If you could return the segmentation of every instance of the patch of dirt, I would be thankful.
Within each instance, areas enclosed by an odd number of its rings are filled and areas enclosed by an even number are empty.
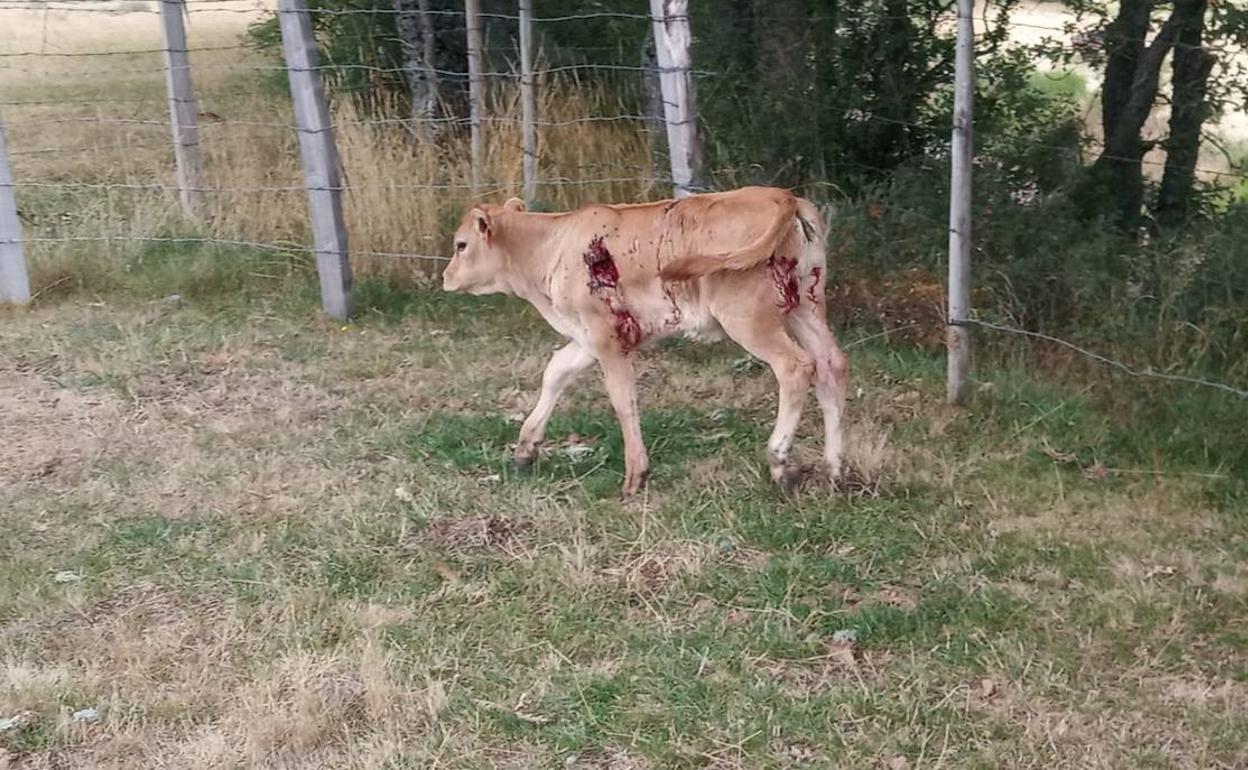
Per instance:
[[[829,319],[835,327],[850,324],[877,324],[884,329],[886,340],[892,344],[909,344],[924,350],[943,349],[945,329],[945,303],[943,283],[938,276],[915,267],[905,272],[876,279],[861,277],[841,277],[830,287],[828,302]]]
[[[696,573],[712,559],[712,548],[709,544],[692,541],[680,541],[660,544],[630,558],[620,566],[606,568],[602,572],[611,577],[624,580],[635,594],[647,596],[657,593],[683,575]]]
[[[443,517],[432,522],[425,533],[425,538],[448,548],[496,548],[507,549],[514,544],[519,533],[524,526],[504,516],[490,516],[460,517]]]
[[[862,598],[860,604],[867,604],[874,603],[886,605],[907,612],[912,611],[918,607],[918,599],[914,591],[894,586],[884,586],[877,591]]]
[[[803,699],[819,695],[834,687],[847,686],[858,686],[860,678],[874,677],[878,675],[878,666],[882,661],[851,643],[829,642],[827,654],[811,658],[778,660],[760,657],[751,661],[758,670],[777,685],[791,698]]]
[[[874,498],[880,495],[882,479],[877,476],[873,477],[860,469],[857,464],[845,462],[842,467],[842,472],[838,485],[838,489],[850,497],[868,498]]]
[[[576,754],[567,756],[564,761],[564,767],[573,769],[582,768],[586,770],[646,770],[653,766],[649,761],[633,755],[622,749],[614,748],[609,748],[597,754],[591,755]]]
[[[113,393],[95,391],[88,393],[58,388],[33,371],[5,376],[0,384],[0,434],[5,438],[0,444],[0,482],[15,484],[32,481],[42,483],[64,475],[106,446],[109,440],[106,426],[121,417],[124,411],[122,402]]]
[[[27,619],[21,622],[8,624],[0,628],[0,643],[23,637],[35,637],[45,640],[51,647],[74,646],[76,637],[89,634],[96,640],[105,635],[108,625],[121,622],[137,627],[151,628],[177,624],[189,618],[210,618],[221,614],[225,609],[219,600],[188,601],[187,597],[178,595],[173,589],[149,584],[136,584],[122,589],[109,597],[51,614]]]

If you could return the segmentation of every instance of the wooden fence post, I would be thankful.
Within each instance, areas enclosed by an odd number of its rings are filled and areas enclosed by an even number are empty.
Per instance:
[[[185,9],[184,0],[160,0],[159,7],[163,33],[166,76],[179,196],[184,212],[191,218],[200,210],[203,199],[203,176],[197,124],[198,112],[192,86],[186,36],[183,22]]]
[[[278,12],[284,55],[295,113],[296,126],[309,201],[309,212],[323,307],[327,314],[338,319],[346,319],[351,313],[350,292],[352,277],[348,254],[347,234],[342,211],[339,160],[323,86],[317,67],[317,52],[310,17],[305,0],[278,0]]]
[[[469,76],[471,164],[472,184],[475,190],[480,182],[480,174],[483,163],[483,148],[482,121],[485,111],[485,94],[482,64],[482,33],[480,11],[480,0],[465,0],[465,10],[467,37],[467,52]]]
[[[4,124],[0,120],[0,303],[27,304],[31,298],[28,272],[24,255],[20,221],[16,207],[13,180],[6,149]]]
[[[690,53],[691,37],[688,0],[650,0],[656,52],[660,70],[660,80],[675,196],[681,198],[696,192],[700,170],[700,150],[697,129],[697,114]]]
[[[970,256],[972,231],[971,214],[973,101],[974,95],[973,24],[974,0],[958,0],[958,25],[955,64],[955,98],[951,147],[951,191],[950,195],[947,351],[947,397],[950,404],[961,405],[968,403],[970,398],[971,338],[967,324],[970,308]]]
[[[533,71],[533,0],[519,0],[519,36],[521,75],[522,137],[522,173],[523,181],[522,196],[526,203],[532,204],[536,198],[537,174],[536,94]]]

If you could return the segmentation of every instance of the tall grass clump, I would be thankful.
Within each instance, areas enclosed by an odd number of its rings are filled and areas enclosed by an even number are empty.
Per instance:
[[[309,239],[303,175],[288,101],[279,93],[260,92],[213,105],[212,116],[200,125],[207,193],[201,212],[188,219],[178,206],[171,149],[166,136],[139,123],[108,134],[114,125],[75,121],[57,124],[59,135],[42,140],[89,147],[88,153],[35,156],[19,167],[24,178],[73,181],[69,186],[21,188],[20,197],[31,243],[32,274],[36,290],[99,292],[131,288],[146,293],[157,286],[150,276],[135,278],[149,270],[147,238],[215,239],[270,244],[259,271],[239,248],[216,249],[211,272],[295,276],[306,275],[308,259],[299,252]],[[491,93],[484,168],[474,189],[467,132],[449,132],[433,142],[419,140],[401,121],[379,119],[350,99],[335,100],[332,111],[346,190],[343,199],[354,269],[361,275],[376,274],[404,285],[439,268],[439,260],[372,255],[368,253],[447,256],[450,235],[466,207],[476,201],[500,201],[521,191],[520,108],[514,88]],[[623,113],[604,89],[585,86],[570,78],[552,78],[541,90],[541,128],[539,203],[552,209],[568,208],[593,199],[636,200],[660,195],[665,189],[653,183],[648,141],[632,122],[587,119],[604,112]],[[217,276],[203,286],[237,285]],[[152,115],[163,108],[162,100],[153,94]],[[202,246],[189,242],[180,247],[202,253]]]

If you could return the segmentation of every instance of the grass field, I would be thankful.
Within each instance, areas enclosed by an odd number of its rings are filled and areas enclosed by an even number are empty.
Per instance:
[[[547,455],[533,476],[513,476],[503,462],[556,337],[517,302],[396,293],[373,281],[360,287],[365,311],[346,327],[315,319],[314,290],[298,283],[249,300],[131,295],[103,302],[63,301],[5,314],[0,325],[0,449],[6,534],[0,545],[0,716],[0,766],[19,767],[1094,767],[1241,767],[1248,763],[1248,524],[1236,468],[1179,453],[1183,424],[1136,423],[1112,407],[1115,384],[1043,385],[1021,366],[984,370],[973,410],[942,406],[941,360],[845,329],[855,364],[849,452],[858,483],[847,493],[812,486],[793,501],[772,490],[760,454],[774,405],[772,376],[731,347],[674,345],[642,359],[642,397],[655,474],[645,497],[621,504],[619,434],[595,377],[569,396],[553,421]],[[75,723],[73,712],[95,707],[97,720]]]
[[[797,498],[780,497],[768,480],[761,452],[776,406],[771,373],[734,347],[670,343],[640,355],[642,415],[654,470],[645,496],[622,504],[620,432],[594,375],[563,400],[536,471],[516,476],[504,463],[557,338],[519,302],[438,294],[411,263],[358,263],[357,318],[344,326],[320,317],[307,258],[224,246],[39,241],[29,245],[37,302],[0,316],[0,768],[785,768],[1242,768],[1248,765],[1248,465],[1244,403],[1193,388],[1148,385],[1045,348],[983,348],[972,409],[943,405],[943,358],[881,335],[873,318],[838,330],[852,357],[848,490],[811,483]],[[183,221],[169,192],[73,185],[167,184],[172,177],[166,126],[34,120],[164,117],[158,54],[107,59],[150,74],[84,77],[101,69],[78,58],[31,58],[0,71],[6,99],[54,102],[4,108],[16,179],[68,185],[18,188],[27,236],[54,238],[196,234],[272,242],[304,242],[302,193],[231,190],[214,194],[199,224]],[[466,179],[463,152],[416,153],[403,137],[359,126],[336,134],[353,191],[345,201],[354,249],[446,253],[445,232],[467,195],[395,187]],[[221,117],[201,129],[209,183],[229,188],[299,186],[293,137],[244,122],[290,121],[278,91],[230,67],[265,63],[254,51],[194,53],[201,108]],[[596,123],[543,132],[553,204],[657,195],[638,183],[578,184],[577,172],[630,177],[650,163],[645,141],[633,128]],[[153,47],[154,16],[48,12],[37,26],[4,9],[5,49],[55,52]],[[518,142],[499,131],[489,152],[492,198],[519,188]],[[192,46],[234,43],[248,15],[192,14]],[[554,119],[620,111],[552,88],[541,113]],[[809,405],[798,457],[818,460],[817,419]],[[895,289],[922,322],[939,298]],[[849,282],[838,263],[829,275],[834,301]],[[912,336],[930,342],[940,328],[930,322]]]

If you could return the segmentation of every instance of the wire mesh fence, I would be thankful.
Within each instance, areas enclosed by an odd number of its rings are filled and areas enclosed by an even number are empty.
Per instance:
[[[240,248],[289,257],[288,270],[307,270],[322,247],[313,241],[306,201],[310,193],[340,196],[350,261],[356,269],[393,273],[433,270],[446,259],[446,237],[467,203],[522,195],[541,206],[566,209],[588,201],[638,201],[731,185],[742,178],[741,168],[711,166],[674,173],[672,142],[683,127],[698,124],[696,107],[678,112],[665,77],[687,77],[691,92],[734,87],[717,68],[687,61],[674,64],[648,49],[630,50],[612,41],[548,44],[547,31],[566,25],[632,26],[635,37],[655,24],[655,12],[640,1],[633,12],[590,10],[542,16],[540,3],[531,19],[536,39],[527,73],[522,60],[520,4],[512,11],[426,10],[424,42],[440,50],[462,53],[475,26],[481,33],[479,69],[446,65],[433,54],[416,68],[401,55],[415,37],[398,32],[418,12],[401,2],[383,7],[289,7],[248,0],[189,0],[177,4],[185,20],[185,64],[170,63],[170,43],[161,33],[161,2],[7,2],[0,6],[18,32],[0,54],[0,106],[23,234],[3,240],[21,243],[49,286],[74,264],[141,259],[146,251],[177,246],[201,249],[200,259],[235,259]],[[304,68],[282,58],[276,18],[283,12],[305,14],[314,28],[383,17],[357,45],[375,53],[339,50],[321,41],[318,64]],[[299,140],[321,132],[332,135],[342,174],[333,184],[308,183]],[[291,80],[311,74],[329,87],[329,121],[317,128],[300,121],[290,99]],[[193,179],[180,178],[175,159],[179,108],[191,108],[202,171]],[[949,125],[858,110],[843,119],[948,137]],[[1071,25],[1013,21],[1015,25],[1070,47],[1080,31]],[[1032,330],[977,317],[969,322],[981,331],[1037,338]],[[191,94],[170,93],[166,78],[184,68],[190,74]],[[1234,168],[1199,168],[1199,174],[1238,183],[1248,178]],[[940,233],[949,232],[945,218],[917,208],[909,213]],[[806,15],[797,21],[778,12],[755,21],[778,25],[826,21]],[[1116,368],[1134,375],[1186,378],[1122,363]],[[526,76],[535,88],[535,109],[526,114],[522,97]],[[715,23],[686,13],[660,17],[662,22]],[[1248,391],[1232,385],[1187,378],[1246,398]],[[189,215],[178,194],[197,200]],[[933,18],[952,29],[954,13]],[[534,134],[532,150],[526,149],[525,128]],[[990,24],[979,24],[979,37],[991,35]],[[677,154],[697,150],[678,143]]]

